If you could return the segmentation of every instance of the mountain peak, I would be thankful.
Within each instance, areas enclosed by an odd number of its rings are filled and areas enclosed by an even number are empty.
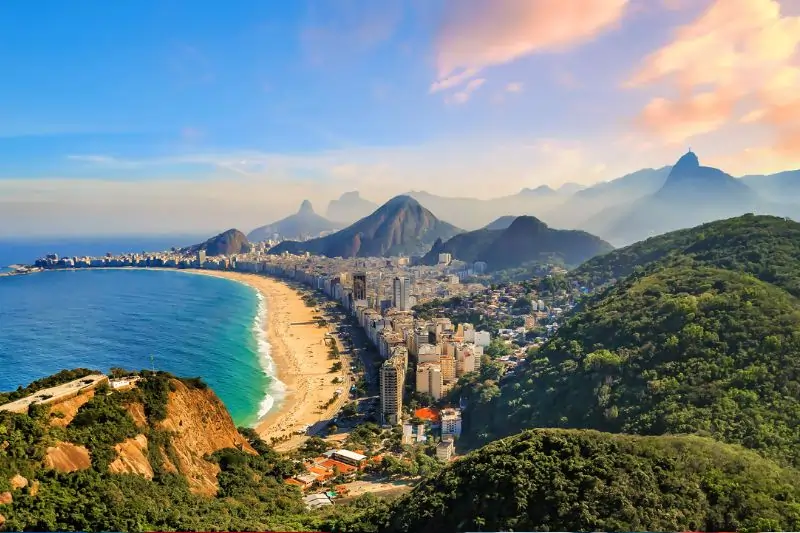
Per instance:
[[[696,154],[690,150],[680,158],[673,168],[673,171],[682,171],[691,169],[695,169],[700,167],[700,163],[698,158]]]
[[[547,185],[541,185],[535,188],[524,188],[520,191],[519,195],[549,195],[555,193],[553,189]]]
[[[340,197],[339,200],[357,200],[361,199],[359,191],[351,191],[343,193]]]
[[[524,215],[515,218],[513,222],[509,225],[508,230],[510,232],[534,232],[543,230],[548,228],[547,224],[546,224],[534,216]]]
[[[385,206],[410,207],[414,207],[420,205],[418,201],[412,197],[408,195],[398,195],[386,202]]]
[[[313,214],[314,212],[313,206],[309,200],[303,200],[299,209],[298,214]]]

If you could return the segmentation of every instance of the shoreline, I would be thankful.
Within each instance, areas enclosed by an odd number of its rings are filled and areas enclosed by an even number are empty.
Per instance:
[[[318,422],[332,418],[348,395],[350,385],[348,362],[342,357],[342,369],[335,373],[329,371],[335,360],[329,359],[325,336],[329,331],[328,327],[320,327],[313,317],[321,314],[306,305],[298,290],[281,280],[261,274],[219,270],[183,269],[164,267],[93,267],[89,268],[55,269],[51,271],[112,270],[145,270],[178,272],[216,277],[243,284],[255,291],[260,301],[255,322],[262,327],[269,345],[269,357],[275,370],[274,375],[269,373],[261,360],[263,371],[273,379],[256,411],[261,410],[267,395],[273,397],[273,403],[268,412],[250,425],[266,443],[272,443],[273,438],[279,439],[273,446],[279,450],[288,450],[298,446],[305,440],[305,428],[314,428]],[[330,407],[324,407],[340,387],[344,391]],[[263,316],[261,306],[266,302],[266,321]],[[336,385],[331,381],[338,377],[342,382]],[[265,356],[259,349],[259,357]]]
[[[302,441],[302,437],[296,433],[330,418],[338,407],[337,402],[327,408],[323,407],[334,395],[337,388],[345,389],[339,398],[347,396],[348,380],[347,366],[343,360],[342,370],[334,373],[329,371],[335,361],[329,358],[325,338],[328,328],[319,326],[313,317],[319,315],[303,301],[298,291],[285,282],[263,275],[225,271],[186,269],[182,272],[212,276],[243,283],[257,291],[265,301],[267,306],[266,321],[262,322],[270,347],[269,354],[275,368],[275,377],[284,387],[282,397],[276,398],[272,408],[253,425],[254,429],[269,444],[273,438],[281,439],[276,444],[276,448],[290,448]],[[340,384],[331,383],[337,377],[342,379]]]

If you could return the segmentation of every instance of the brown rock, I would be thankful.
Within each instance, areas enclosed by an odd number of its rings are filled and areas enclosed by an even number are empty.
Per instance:
[[[148,446],[148,441],[145,435],[141,434],[133,438],[130,438],[115,446],[117,457],[109,466],[109,471],[113,473],[129,473],[141,475],[147,479],[152,479],[154,474],[152,467],[148,460],[146,455]]]
[[[13,489],[20,489],[28,486],[28,480],[24,477],[18,474],[17,474],[10,479],[10,483]]]
[[[6,519],[1,513],[0,516],[0,530],[1,530],[3,526],[6,521]]]
[[[147,418],[145,414],[143,404],[138,402],[134,402],[126,406],[127,410],[133,419],[137,427],[142,428],[148,426]]]
[[[40,486],[40,482],[38,481],[33,481],[29,489],[29,493],[31,497],[35,497],[38,493]]]
[[[89,452],[85,447],[66,442],[59,442],[56,446],[48,448],[44,461],[45,467],[57,470],[61,472],[71,472],[91,468],[91,458]]]
[[[207,455],[224,448],[241,448],[250,453],[256,453],[238,431],[225,407],[210,389],[202,389],[190,388],[178,380],[173,380],[173,391],[169,395],[166,419],[159,423],[160,428],[174,433],[172,440],[177,464],[174,464],[178,471],[185,475],[192,491],[199,494],[214,495],[217,490],[216,478],[219,471],[218,465],[202,459]]]
[[[89,401],[95,395],[95,390],[91,389],[65,401],[58,403],[52,407],[50,411],[51,415],[50,422],[51,426],[66,427],[72,421],[80,407]],[[56,412],[61,416],[51,416]]]
[[[13,503],[13,497],[11,492],[7,491],[5,492],[0,492],[0,505],[7,505]]]

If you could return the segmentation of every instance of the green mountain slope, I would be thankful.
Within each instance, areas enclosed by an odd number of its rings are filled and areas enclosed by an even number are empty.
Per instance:
[[[800,297],[800,224],[788,219],[771,216],[748,215],[717,221],[651,238],[591,259],[569,274],[572,279],[589,286],[598,286],[626,276],[641,268],[650,269],[663,265],[678,264],[705,265],[748,272],[763,280],[779,286]]]
[[[786,463],[800,466],[800,314],[796,300],[786,292],[746,274],[707,267],[662,268],[651,274],[632,275],[578,310],[537,354],[533,355],[528,368],[505,384],[498,399],[475,407],[470,419],[471,432],[497,436],[533,427],[566,427],[641,434],[698,433],[751,448]]]
[[[434,533],[446,531],[759,531],[796,530],[800,523],[797,501],[800,496],[800,478],[795,470],[781,468],[749,451],[697,437],[639,437],[584,431],[538,430],[528,432],[494,443],[455,462],[393,505],[386,524],[378,530],[387,532]]]

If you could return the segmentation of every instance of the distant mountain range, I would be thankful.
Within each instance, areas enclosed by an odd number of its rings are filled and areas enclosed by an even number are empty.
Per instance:
[[[456,259],[468,262],[481,261],[486,262],[490,270],[497,270],[517,267],[527,263],[540,262],[560,262],[568,266],[575,266],[595,256],[613,250],[612,246],[601,239],[584,231],[551,229],[546,224],[532,216],[522,216],[514,218],[510,225],[504,228],[500,227],[506,220],[505,216],[486,228],[457,235],[445,242],[437,240],[429,253],[424,256],[423,262],[427,264],[437,264],[439,253],[449,253]],[[492,225],[499,229],[490,229]]]
[[[324,232],[339,229],[342,225],[331,221],[317,214],[308,200],[303,200],[298,212],[274,223],[256,228],[247,235],[248,240],[252,242],[259,242],[271,239],[277,233],[281,238],[295,240],[318,236]]]
[[[270,254],[278,254],[285,251],[296,254],[305,252],[332,257],[371,257],[424,254],[437,239],[447,239],[463,231],[456,227],[439,219],[431,212],[410,196],[402,195],[391,199],[368,216],[333,234],[303,242],[285,241],[270,249]]]
[[[330,220],[340,222],[344,224],[350,224],[367,216],[376,210],[379,206],[378,204],[365,199],[361,197],[359,191],[345,192],[339,199],[331,201],[327,208],[326,215]]]
[[[202,243],[193,245],[180,250],[185,253],[196,253],[202,250],[209,256],[231,255],[250,252],[251,246],[246,236],[240,231],[236,229],[230,229],[213,237]]]
[[[741,215],[747,213],[766,213],[782,216],[796,216],[800,211],[800,206],[790,203],[791,199],[780,202],[768,199],[747,184],[762,179],[766,184],[771,178],[765,177],[747,180],[737,179],[717,168],[702,166],[696,154],[689,151],[671,169],[662,186],[654,192],[628,203],[607,208],[581,225],[586,228],[590,228],[617,245],[625,245],[659,234],[712,221]]]

